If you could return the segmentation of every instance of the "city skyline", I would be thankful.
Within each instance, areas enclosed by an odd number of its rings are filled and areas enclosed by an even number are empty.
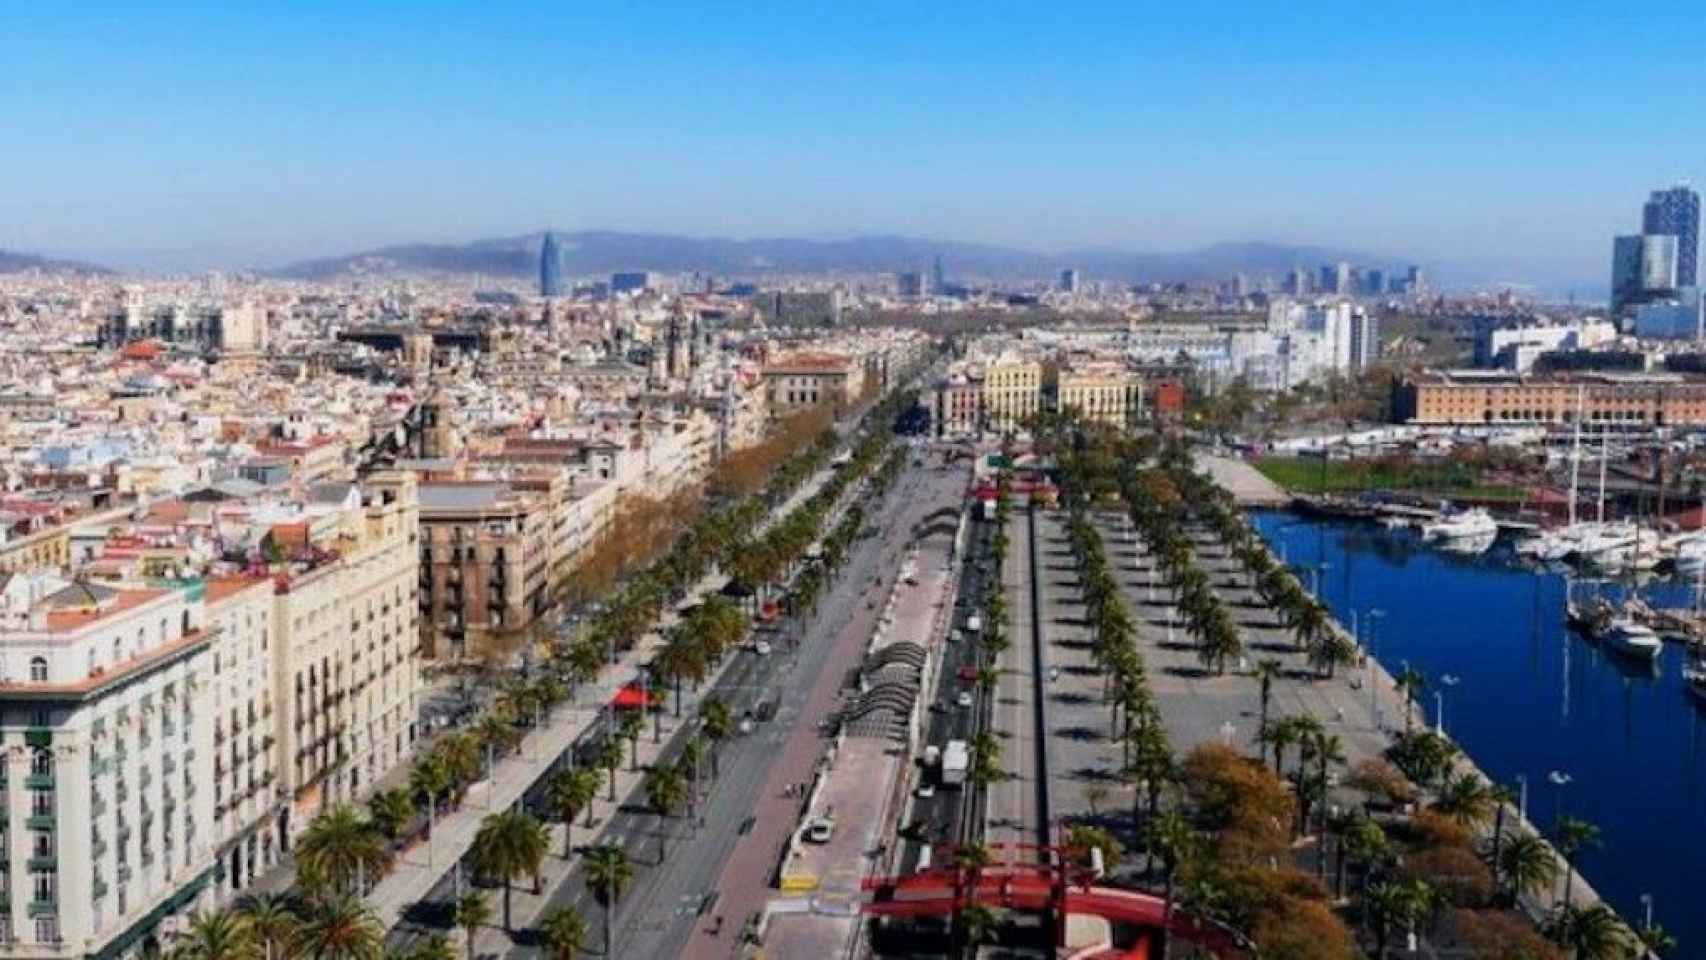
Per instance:
[[[0,88],[17,127],[35,133],[8,161],[13,181],[31,185],[0,204],[0,247],[134,267],[263,267],[395,243],[464,241],[538,224],[706,235],[817,237],[889,232],[1058,251],[1090,246],[1154,252],[1243,239],[1328,245],[1429,261],[1471,259],[1523,280],[1603,286],[1604,239],[1626,222],[1627,197],[1695,174],[1701,138],[1615,90],[1676,87],[1684,39],[1657,14],[1607,33],[1599,14],[1517,6],[1468,14],[1461,35],[1401,15],[1367,19],[1353,40],[1329,52],[1306,40],[1331,9],[1292,19],[1249,5],[1210,25],[1189,12],[1147,12],[1141,22],[1110,8],[979,17],[944,8],[896,32],[884,10],[804,16],[772,11],[649,10],[613,28],[589,14],[498,5],[469,20],[452,13],[402,19],[371,9],[280,17],[180,7],[137,18],[116,8],[20,17],[16,69]],[[134,39],[118,57],[96,51],[96,39],[116,28]],[[1597,70],[1565,69],[1589,52],[1619,79],[1609,86]]]

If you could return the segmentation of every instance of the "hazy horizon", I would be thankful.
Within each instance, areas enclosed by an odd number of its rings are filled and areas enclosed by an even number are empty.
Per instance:
[[[1022,5],[796,9],[665,4],[620,13],[492,3],[473,10],[307,3],[274,12],[184,4],[149,11],[112,4],[17,11],[0,98],[21,138],[4,162],[14,189],[0,199],[0,248],[138,268],[266,267],[396,244],[461,242],[556,227],[740,238],[900,235],[1055,252],[1088,247],[1159,253],[1245,240],[1341,248],[1431,261],[1467,262],[1551,282],[1604,283],[1613,235],[1635,229],[1646,192],[1688,178],[1706,156],[1706,133],[1676,121],[1698,90],[1686,7],[1434,4],[1423,11],[1380,11],[1353,4],[1142,11],[1105,3],[1045,11]]]

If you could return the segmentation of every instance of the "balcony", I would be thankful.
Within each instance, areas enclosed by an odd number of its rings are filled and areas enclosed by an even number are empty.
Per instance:
[[[107,804],[105,798],[97,796],[91,799],[91,814],[96,817],[104,815],[107,809]]]
[[[108,886],[104,880],[96,878],[93,884],[93,899],[99,900],[105,897],[108,892]]]
[[[91,757],[90,769],[93,776],[102,776],[112,772],[114,765],[112,757]]]
[[[47,774],[30,774],[25,777],[25,787],[33,790],[49,790],[55,787],[55,779],[52,773]]]
[[[28,905],[28,914],[31,918],[57,914],[57,900],[50,899],[48,900],[32,900]]]
[[[122,781],[116,785],[115,794],[117,801],[121,804],[126,803],[129,797],[129,792],[127,787]]]
[[[93,856],[97,858],[104,856],[108,849],[108,845],[104,838],[97,836],[91,841],[91,851]]]
[[[53,855],[37,855],[28,858],[27,863],[29,870],[33,872],[52,872],[57,870],[57,858]]]
[[[26,825],[33,830],[52,831],[56,829],[56,816],[51,813],[37,813],[26,818]]]
[[[117,869],[117,875],[118,881],[121,885],[129,882],[132,876],[132,868],[127,864],[120,864]]]

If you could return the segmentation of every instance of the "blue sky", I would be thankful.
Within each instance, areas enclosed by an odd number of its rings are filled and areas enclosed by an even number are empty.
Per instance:
[[[1705,66],[1695,10],[1680,3],[1170,4],[745,3],[557,4],[302,3],[12,5],[0,89],[0,247],[91,255],[259,263],[409,240],[463,240],[553,226],[752,236],[894,232],[1055,250],[1094,245],[1158,251],[1243,238],[1315,243],[1432,259],[1488,259],[1521,270],[1576,271],[1597,282],[1615,231],[1633,228],[1646,190],[1706,173]]]

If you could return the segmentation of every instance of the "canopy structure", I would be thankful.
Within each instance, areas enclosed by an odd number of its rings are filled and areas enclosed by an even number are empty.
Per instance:
[[[638,684],[632,682],[618,690],[611,700],[611,707],[616,710],[631,709],[643,709],[651,704],[652,699],[646,690]]]

